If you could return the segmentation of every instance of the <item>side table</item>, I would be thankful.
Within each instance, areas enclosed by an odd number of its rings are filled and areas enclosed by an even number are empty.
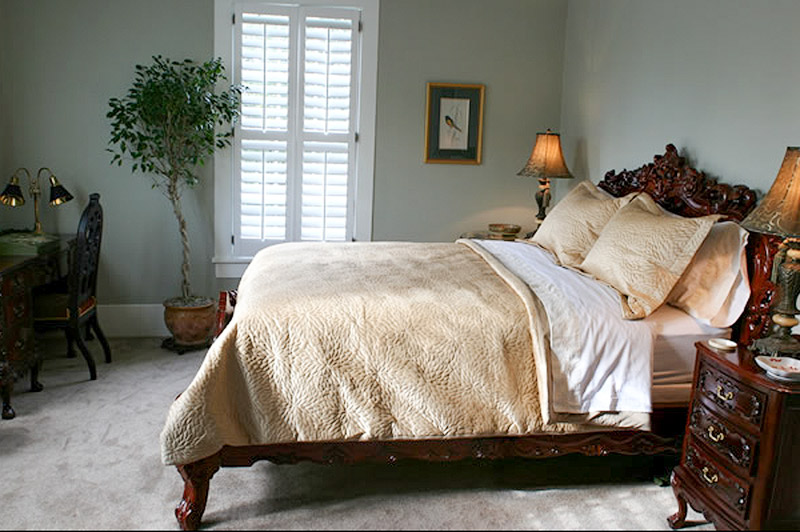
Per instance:
[[[800,444],[800,383],[780,382],[770,379],[754,362],[754,353],[743,347],[727,352],[715,350],[705,342],[698,342],[692,394],[684,441],[681,462],[672,473],[671,482],[678,505],[678,511],[667,519],[672,528],[680,528],[686,524],[687,503],[700,512],[719,529],[787,529],[796,530],[800,528]]]

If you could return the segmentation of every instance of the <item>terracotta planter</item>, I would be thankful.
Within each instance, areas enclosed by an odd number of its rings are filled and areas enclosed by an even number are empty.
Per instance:
[[[214,300],[209,298],[194,298],[188,302],[179,298],[173,298],[163,302],[165,324],[173,336],[174,348],[200,348],[208,345],[213,335],[215,323],[215,317]]]

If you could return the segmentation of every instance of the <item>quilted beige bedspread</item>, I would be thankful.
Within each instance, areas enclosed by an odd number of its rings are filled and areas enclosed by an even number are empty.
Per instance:
[[[547,321],[527,286],[466,243],[370,243],[280,244],[261,251],[250,264],[239,286],[239,298],[233,320],[210,348],[193,382],[171,406],[161,437],[162,457],[165,464],[184,464],[211,455],[225,445],[248,445],[305,441],[416,439],[579,431],[578,425],[545,422],[539,398],[548,394],[541,367],[546,357]]]

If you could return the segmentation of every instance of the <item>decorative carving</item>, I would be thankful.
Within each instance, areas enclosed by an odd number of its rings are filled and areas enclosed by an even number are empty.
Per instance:
[[[771,278],[773,259],[781,242],[781,238],[773,235],[767,235],[756,233],[750,233],[747,247],[748,269],[750,280],[751,294],[742,316],[734,327],[733,335],[743,345],[749,346],[753,340],[763,337],[768,331],[768,327],[771,323],[770,314],[770,309],[777,292],[777,286],[772,282]]]
[[[683,157],[679,156],[674,144],[668,144],[664,155],[655,155],[653,162],[632,171],[624,170],[618,174],[613,170],[607,172],[598,186],[618,197],[633,192],[646,192],[658,203],[666,209],[682,216],[693,217],[719,213],[728,219],[740,221],[755,207],[756,195],[754,191],[743,185],[732,186],[720,183],[688,165]]]

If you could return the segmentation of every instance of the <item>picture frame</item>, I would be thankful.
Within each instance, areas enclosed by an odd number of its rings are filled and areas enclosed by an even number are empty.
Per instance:
[[[481,164],[483,113],[485,86],[481,84],[436,83],[428,82],[427,87],[425,131],[425,150],[424,163]]]

